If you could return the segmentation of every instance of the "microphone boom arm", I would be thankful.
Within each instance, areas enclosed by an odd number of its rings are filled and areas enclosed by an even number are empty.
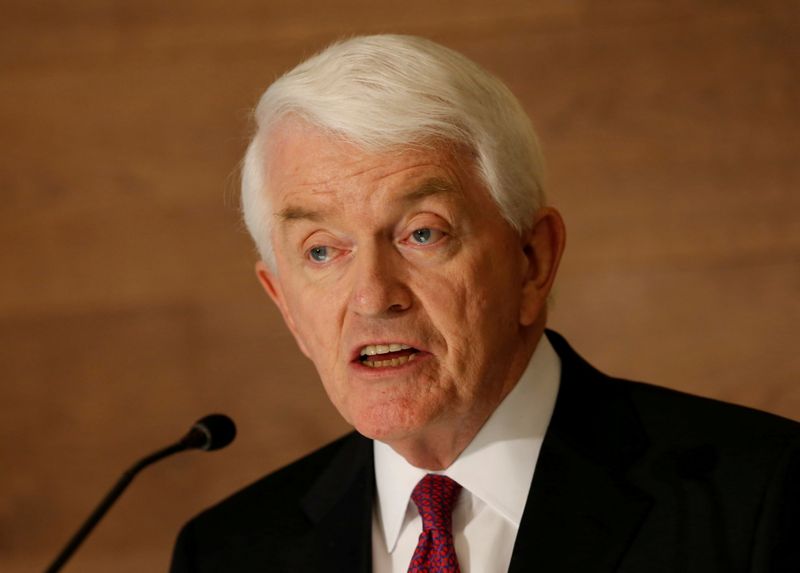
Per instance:
[[[74,553],[132,481],[139,472],[154,463],[173,454],[189,449],[199,449],[207,451],[211,451],[223,448],[232,442],[236,435],[236,427],[232,420],[223,414],[211,414],[197,421],[183,438],[174,444],[156,451],[138,461],[125,472],[69,541],[49,567],[45,571],[45,573],[57,573]]]
[[[139,472],[148,466],[166,457],[187,449],[191,447],[182,440],[174,444],[154,452],[138,461],[124,473],[113,487],[97,506],[47,569],[45,573],[57,573],[77,549],[132,481]]]

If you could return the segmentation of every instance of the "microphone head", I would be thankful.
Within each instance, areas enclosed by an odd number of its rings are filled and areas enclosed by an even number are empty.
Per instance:
[[[210,451],[223,448],[230,444],[234,439],[236,435],[236,427],[233,421],[228,416],[221,414],[212,414],[204,417],[196,422],[192,427],[189,432],[180,442],[187,448],[195,448]]]

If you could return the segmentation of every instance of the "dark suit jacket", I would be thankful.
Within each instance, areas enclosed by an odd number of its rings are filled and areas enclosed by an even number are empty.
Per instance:
[[[580,358],[558,334],[547,333],[562,361],[562,380],[554,412],[545,438],[513,552],[510,572],[565,572],[800,572],[800,424],[763,413],[648,385],[606,377]],[[371,527],[374,480],[371,441],[354,432],[246,488],[190,521],[179,534],[172,565],[172,573],[369,572],[371,568]]]

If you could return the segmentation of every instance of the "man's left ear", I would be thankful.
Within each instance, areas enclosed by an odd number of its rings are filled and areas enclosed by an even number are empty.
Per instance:
[[[548,296],[552,288],[558,267],[565,246],[566,234],[564,222],[558,211],[551,207],[543,207],[536,212],[534,222],[530,230],[523,232],[521,239],[525,261],[519,321],[524,326],[530,326],[545,312]]]

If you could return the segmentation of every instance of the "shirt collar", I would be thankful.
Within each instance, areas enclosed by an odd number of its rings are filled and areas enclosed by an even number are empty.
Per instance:
[[[561,367],[560,360],[543,334],[525,371],[517,384],[496,409],[472,441],[449,468],[439,473],[447,475],[512,523],[519,527],[542,442],[553,411],[558,390]],[[386,444],[374,441],[375,472],[378,501],[377,509],[388,551],[394,550],[405,520],[411,493],[419,480],[430,472],[413,466]]]

